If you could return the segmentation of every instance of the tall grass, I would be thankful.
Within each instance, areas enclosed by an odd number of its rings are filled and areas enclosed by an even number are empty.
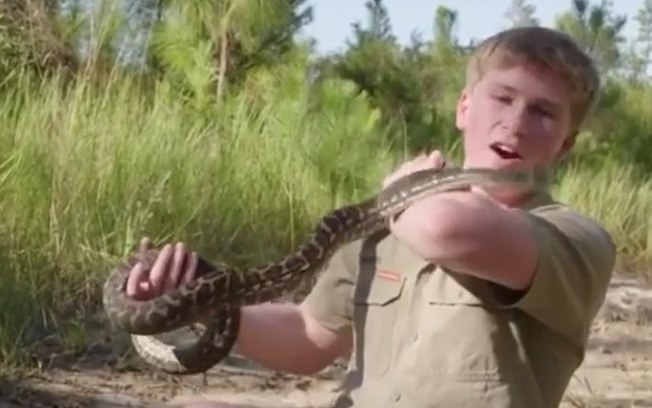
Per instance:
[[[358,198],[379,185],[382,171],[391,165],[391,153],[380,144],[378,116],[361,96],[354,96],[349,84],[334,82],[325,85],[318,100],[313,100],[304,85],[287,78],[285,87],[272,87],[262,82],[220,104],[219,111],[198,113],[187,108],[164,81],[148,97],[141,96],[130,81],[117,81],[102,89],[88,86],[83,81],[65,93],[58,82],[33,83],[26,78],[25,83],[0,97],[0,200],[3,266],[0,279],[0,353],[9,356],[15,352],[19,336],[26,327],[41,326],[48,310],[68,304],[70,297],[98,296],[98,284],[106,275],[109,262],[127,253],[143,235],[158,241],[182,240],[205,256],[243,265],[273,258],[297,244],[320,214],[339,204]]]
[[[577,163],[566,170],[554,190],[556,198],[597,219],[611,234],[617,246],[620,260],[635,265],[641,274],[650,274],[652,269],[642,267],[652,259],[652,180],[639,174],[632,165],[617,164],[605,158],[602,168],[596,170],[583,168],[581,163]]]
[[[328,81],[309,91],[302,66],[288,64],[273,70],[252,74],[242,91],[216,104],[206,103],[205,94],[197,105],[181,99],[173,83],[163,80],[145,94],[135,81],[122,78],[99,88],[82,79],[68,89],[56,80],[39,81],[24,75],[20,85],[0,94],[0,247],[0,355],[6,362],[22,358],[23,346],[39,335],[37,329],[50,322],[50,312],[72,304],[72,299],[99,302],[99,286],[113,262],[127,253],[145,234],[158,242],[182,240],[208,258],[244,265],[275,258],[296,245],[322,213],[341,204],[351,202],[377,190],[382,177],[403,153],[390,151],[378,112],[345,81]],[[565,170],[556,189],[560,199],[601,220],[614,235],[622,254],[647,260],[652,259],[651,228],[652,185],[631,168],[614,163],[584,168],[581,160]]]

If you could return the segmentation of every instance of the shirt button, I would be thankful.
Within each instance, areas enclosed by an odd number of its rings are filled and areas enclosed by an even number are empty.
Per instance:
[[[394,392],[393,394],[393,398],[395,402],[399,401],[401,398],[401,394],[398,392]]]
[[[418,340],[419,336],[418,332],[414,332],[412,336],[412,341],[415,342]]]

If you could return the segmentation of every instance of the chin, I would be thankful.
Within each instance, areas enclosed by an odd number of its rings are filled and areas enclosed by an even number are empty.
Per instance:
[[[507,160],[499,159],[495,165],[495,167],[499,169],[514,170],[520,170],[527,169],[529,166],[527,162],[523,160]]]

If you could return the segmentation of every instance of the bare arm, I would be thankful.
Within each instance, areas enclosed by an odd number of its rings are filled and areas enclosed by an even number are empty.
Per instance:
[[[327,329],[314,318],[306,305],[268,303],[244,307],[241,320],[241,325],[236,347],[243,355],[269,368],[301,374],[310,374],[320,370],[330,363],[337,357],[348,353],[352,343],[350,329],[344,328],[337,332]],[[173,245],[169,243],[163,247],[150,273],[146,272],[141,264],[134,266],[127,283],[126,293],[134,298],[148,299],[174,287],[180,282],[187,282],[193,279],[197,262],[197,253],[186,251],[184,243],[179,242]],[[151,245],[149,239],[145,238],[141,243],[141,249],[147,249]]]
[[[482,278],[513,289],[520,290],[528,287],[535,273],[538,256],[537,247],[529,221],[522,212],[505,207],[480,194],[468,192],[451,192],[432,197],[416,204],[403,213],[393,228],[394,232],[424,258],[462,272]]]
[[[592,219],[563,206],[547,206],[528,212],[507,208],[475,193],[456,192],[424,201],[407,210],[395,229],[399,235],[423,257],[445,265],[456,271],[479,277],[517,291],[497,292],[496,300],[505,307],[516,308],[530,315],[581,349],[585,347],[593,320],[604,300],[613,271],[617,250],[610,233]]]
[[[312,374],[324,368],[339,356],[346,355],[351,349],[351,334],[349,330],[337,333],[324,327],[314,319],[305,305],[287,304],[268,304],[248,306],[243,309],[241,328],[237,345],[238,351],[247,357],[268,368],[300,374]]]
[[[311,374],[323,368],[338,356],[349,351],[351,342],[348,330],[337,334],[323,327],[311,316],[306,305],[265,303],[258,305],[244,307],[237,347],[243,355],[269,368],[300,374]],[[186,404],[183,408],[263,408],[259,406],[235,404],[213,401],[200,400]]]

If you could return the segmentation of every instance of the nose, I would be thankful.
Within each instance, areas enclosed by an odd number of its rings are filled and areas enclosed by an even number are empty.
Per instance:
[[[521,136],[525,133],[526,122],[527,108],[518,104],[514,104],[504,111],[503,124],[503,128],[509,132],[516,135]]]

